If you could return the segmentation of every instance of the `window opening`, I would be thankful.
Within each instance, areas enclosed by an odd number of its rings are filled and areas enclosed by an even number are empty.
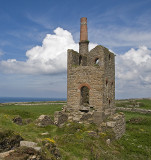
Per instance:
[[[87,86],[83,86],[82,88],[81,86],[81,105],[85,106],[89,105],[89,88]]]
[[[108,84],[108,80],[106,80],[106,87]]]
[[[95,64],[98,65],[99,65],[99,61],[100,63],[99,58],[96,58],[95,60]]]
[[[111,55],[109,53],[109,61],[111,59]]]
[[[109,99],[109,107],[111,102]]]
[[[82,56],[80,54],[79,59],[79,65],[81,65],[82,60]]]

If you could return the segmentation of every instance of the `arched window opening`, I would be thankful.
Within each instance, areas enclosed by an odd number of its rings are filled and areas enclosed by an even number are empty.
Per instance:
[[[81,65],[82,61],[82,56],[80,54],[79,59],[79,65]]]
[[[81,105],[86,106],[90,105],[89,104],[89,88],[87,86],[83,86],[82,88],[81,86]]]
[[[111,82],[111,86],[112,88],[114,83],[112,82]]]
[[[96,58],[95,60],[95,64],[98,65],[99,65],[100,61],[99,58]]]

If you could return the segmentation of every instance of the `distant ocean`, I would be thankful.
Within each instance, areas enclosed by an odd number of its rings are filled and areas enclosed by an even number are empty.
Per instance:
[[[66,98],[42,98],[28,97],[0,97],[0,103],[4,103],[15,102],[33,102],[48,101],[66,101]]]

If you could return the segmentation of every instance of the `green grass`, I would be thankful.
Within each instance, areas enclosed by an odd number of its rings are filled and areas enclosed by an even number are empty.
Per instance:
[[[34,119],[39,118],[37,117],[43,114],[44,114],[48,115],[46,114],[53,116],[54,112],[60,110],[61,110],[61,109],[63,105],[60,105],[56,103],[57,104],[51,105],[12,105],[14,104],[8,105],[0,106],[0,113],[1,113],[12,116],[19,115],[23,118],[29,118]]]
[[[121,150],[121,153],[124,159],[141,159],[147,159],[147,160],[151,159],[151,121],[151,116],[149,115],[143,115],[135,113],[125,112],[127,125],[126,126],[126,131],[125,135],[117,142],[123,147],[123,150]]]
[[[40,127],[36,126],[34,122],[41,114],[50,115],[53,117],[55,111],[61,110],[63,105],[56,104],[50,105],[24,105],[26,106],[20,105],[21,106],[10,104],[12,105],[8,105],[0,106],[0,130],[6,130],[8,129],[13,131],[17,134],[19,134],[26,140],[37,142],[42,147],[42,142],[45,138],[49,138],[55,140],[56,144],[60,151],[62,156],[62,160],[83,160],[85,157],[89,160],[134,160],[132,159],[139,160],[151,160],[151,116],[142,114],[135,113],[125,112],[126,120],[126,132],[124,136],[119,140],[114,141],[109,145],[106,144],[106,140],[111,136],[108,133],[100,134],[97,136],[93,136],[88,133],[91,131],[97,131],[97,127],[94,125],[86,125],[75,123],[71,123],[65,124],[61,129],[54,125],[51,125],[47,127]],[[23,119],[30,118],[32,119],[32,122],[26,125],[19,126],[11,121],[13,117],[17,116],[17,115],[21,116]],[[42,136],[41,133],[45,133],[43,132],[47,132],[50,134]],[[142,101],[144,103],[150,105],[150,103]],[[47,156],[51,155],[49,152]]]
[[[21,135],[24,139],[37,141],[37,139],[42,138],[41,133],[48,132],[51,130],[51,134],[53,134],[57,128],[56,126],[51,126],[43,128],[37,127],[34,123],[34,122],[39,116],[43,114],[46,115],[50,115],[52,118],[55,111],[57,111],[61,110],[62,106],[62,105],[57,104],[53,105],[33,105],[25,106],[21,105],[21,106],[10,104],[12,105],[5,105],[0,107],[0,128],[4,129],[10,129]],[[19,126],[12,122],[12,119],[17,116],[19,116],[23,118],[23,120],[28,118],[32,119],[32,123],[31,123],[27,125]]]
[[[151,109],[151,99],[131,99],[129,100],[117,100],[115,101],[115,105],[118,107],[135,107],[145,109]],[[139,104],[139,107],[136,106]]]
[[[149,109],[151,109],[151,99],[143,99],[139,100],[136,100],[136,102],[140,102],[140,108]]]

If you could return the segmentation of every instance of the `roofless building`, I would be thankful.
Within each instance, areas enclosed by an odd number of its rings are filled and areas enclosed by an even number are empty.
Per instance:
[[[67,59],[67,105],[62,112],[58,112],[56,118],[57,123],[63,122],[66,118],[66,120],[73,121],[81,123],[95,123],[101,128],[102,124],[112,128],[116,134],[117,138],[121,137],[125,130],[125,119],[123,114],[119,114],[115,113],[115,55],[106,48],[104,46],[98,45],[96,47],[89,51],[89,46],[87,26],[87,18],[83,17],[81,19],[80,32],[79,53],[71,49],[68,50]],[[60,122],[58,121],[60,116]]]

